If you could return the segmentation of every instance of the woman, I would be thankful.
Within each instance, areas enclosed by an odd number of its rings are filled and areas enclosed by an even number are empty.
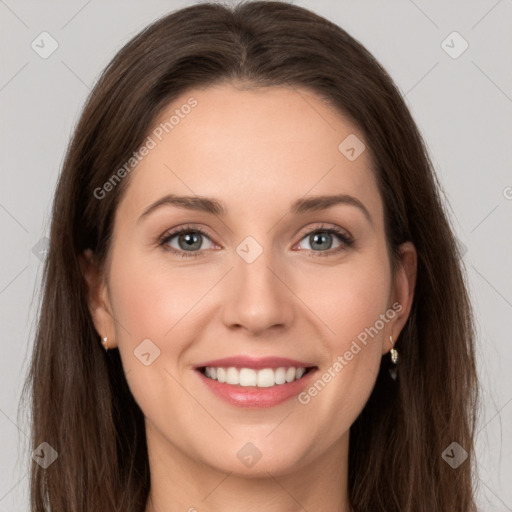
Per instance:
[[[477,391],[472,318],[457,248],[440,196],[440,188],[417,127],[389,76],[368,52],[342,29],[306,9],[280,2],[252,2],[231,8],[216,4],[198,4],[170,14],[143,30],[114,57],[91,94],[68,149],[55,197],[41,311],[28,385],[33,393],[33,446],[46,442],[58,455],[50,465],[32,464],[31,510],[218,511],[473,511],[474,432]]]

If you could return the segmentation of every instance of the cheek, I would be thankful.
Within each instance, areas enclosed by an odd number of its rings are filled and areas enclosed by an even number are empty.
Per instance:
[[[392,316],[386,316],[391,283],[390,269],[385,258],[380,258],[378,254],[367,253],[365,257],[361,256],[335,268],[327,268],[315,273],[314,280],[309,276],[302,277],[299,295],[306,305],[310,305],[312,313],[308,312],[308,317],[319,329],[318,335],[323,343],[323,349],[327,357],[327,365],[319,376],[320,382],[312,394],[321,394],[324,399],[316,401],[318,408],[323,404],[336,404],[335,410],[343,411],[345,418],[355,418],[362,408],[372,389],[377,376],[382,355],[382,344],[389,329],[388,323]]]
[[[113,261],[111,277],[111,292],[113,306],[117,319],[126,329],[118,329],[122,341],[126,340],[128,331],[132,343],[139,343],[145,338],[153,339],[163,349],[169,339],[173,338],[174,332],[180,329],[180,323],[188,314],[193,313],[194,307],[211,286],[211,280],[201,272],[195,272],[178,265],[172,265],[163,258],[151,259],[136,253],[131,256],[125,253],[125,257]],[[179,341],[174,335],[173,346]]]
[[[311,311],[311,321],[316,317],[315,324],[323,323],[325,328],[321,331],[329,342],[331,352],[343,350],[345,346],[361,332],[373,325],[387,309],[391,283],[387,261],[371,254],[367,257],[355,257],[350,261],[337,267],[320,268],[310,272],[304,272],[297,282],[299,283],[297,294],[303,302]]]
[[[158,418],[160,414],[166,416],[162,421],[170,424],[179,411],[184,409],[183,404],[189,404],[189,398],[175,379],[181,380],[182,376],[179,364],[182,354],[187,349],[188,340],[193,334],[190,327],[194,320],[194,307],[211,286],[211,279],[201,279],[192,272],[178,266],[174,268],[164,262],[149,261],[138,253],[124,252],[122,257],[113,258],[110,279],[110,293],[115,316],[116,337],[123,366],[129,387],[135,399],[148,418]],[[166,404],[166,411],[162,412],[162,404]]]

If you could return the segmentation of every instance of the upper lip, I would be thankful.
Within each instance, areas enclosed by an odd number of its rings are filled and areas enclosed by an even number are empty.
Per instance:
[[[226,367],[259,369],[268,368],[291,367],[300,368],[302,367],[307,368],[314,367],[315,365],[311,363],[282,357],[267,357],[257,358],[246,356],[234,356],[213,360],[207,361],[196,366],[196,369],[207,367]]]

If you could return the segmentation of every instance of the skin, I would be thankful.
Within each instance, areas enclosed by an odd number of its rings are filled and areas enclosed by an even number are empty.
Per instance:
[[[277,87],[249,90],[229,84],[188,91],[166,108],[156,125],[193,96],[199,103],[132,171],[127,188],[115,214],[113,241],[103,270],[95,266],[89,251],[82,256],[83,271],[89,285],[90,309],[98,333],[119,350],[129,387],[145,416],[152,485],[146,512],[183,511],[238,512],[242,501],[244,511],[289,512],[303,510],[349,511],[347,488],[349,430],[365,404],[375,384],[381,358],[391,349],[390,336],[396,341],[407,319],[413,298],[417,258],[414,246],[409,242],[401,246],[401,262],[393,280],[385,239],[383,209],[368,150],[351,162],[337,148],[350,133],[365,141],[359,130],[309,90]],[[203,361],[235,355],[282,356],[315,363],[322,375],[359,335],[397,302],[403,307],[308,404],[300,404],[295,397],[275,407],[249,410],[229,405],[210,393],[193,368]],[[192,223],[213,235],[202,238],[201,256],[182,258],[159,246],[156,240],[170,229]],[[212,197],[224,202],[229,212],[225,217],[166,205],[138,220],[147,206],[169,193]],[[346,193],[359,199],[371,214],[371,224],[359,208],[344,204],[300,215],[287,213],[292,202],[300,197]],[[310,235],[323,226],[338,226],[353,237],[355,245],[333,252],[344,243],[332,235],[319,249]],[[145,367],[133,353],[142,340],[149,338],[161,352],[151,365]],[[248,235],[255,239],[264,252],[250,265],[235,250]],[[236,453],[250,441],[263,455],[251,468],[241,463]],[[168,245],[184,252],[187,245],[175,237]]]

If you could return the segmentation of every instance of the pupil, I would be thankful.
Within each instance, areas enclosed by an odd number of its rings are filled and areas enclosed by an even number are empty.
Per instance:
[[[188,233],[180,237],[180,241],[184,240],[186,245],[187,250],[188,249],[193,248],[197,249],[200,248],[201,243],[200,243],[198,234],[197,233],[193,233],[193,234]]]
[[[325,239],[325,237],[329,237],[331,235],[325,232],[321,232],[313,235],[312,235],[315,241],[314,241],[312,245],[316,243],[317,243],[317,239],[321,237]],[[319,247],[322,248],[329,249],[331,245],[331,243],[329,243],[328,242],[327,247]],[[320,244],[322,243],[321,241]]]

